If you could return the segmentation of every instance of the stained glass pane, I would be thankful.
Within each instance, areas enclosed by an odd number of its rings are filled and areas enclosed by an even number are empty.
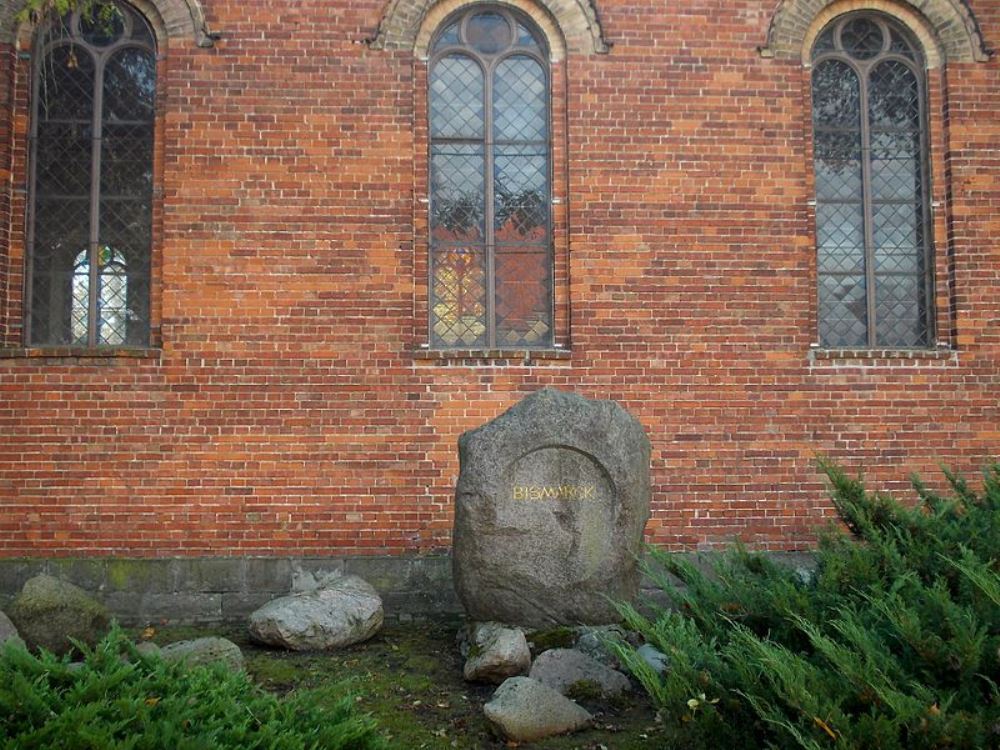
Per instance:
[[[54,122],[40,122],[37,130],[35,190],[38,196],[88,196],[91,186],[93,129],[91,123]]]
[[[483,347],[487,344],[486,309],[486,257],[482,247],[450,247],[431,251],[431,336],[433,345],[451,347]]]
[[[478,63],[465,55],[449,55],[436,62],[432,71],[430,83],[430,114],[432,138],[482,138],[484,130],[484,81],[482,69]]]
[[[106,65],[104,75],[104,86],[103,115],[105,122],[130,121],[151,122],[153,118],[153,105],[155,94],[155,60],[152,54],[145,50],[129,47],[116,52]]]
[[[545,74],[540,64],[533,58],[523,55],[517,55],[503,60],[496,68],[494,80],[494,132],[497,141],[542,141],[547,139],[547,86]]]
[[[547,247],[532,246],[526,247],[506,246],[497,248],[495,255],[495,307],[497,344],[502,347],[526,346],[526,347],[551,345],[551,312],[549,268],[550,264]]]
[[[884,37],[881,27],[868,18],[861,17],[850,21],[843,26],[841,33],[841,42],[843,49],[856,59],[866,60],[874,57],[882,51],[884,44]]]
[[[467,144],[444,144],[433,146],[431,158],[431,234],[434,241],[460,242],[479,241],[484,237],[485,194],[484,183],[484,151],[482,146]]]
[[[519,23],[517,25],[517,45],[523,47],[538,51],[542,51],[540,45],[535,35],[523,24]]]
[[[510,25],[504,16],[493,12],[477,13],[468,21],[465,34],[467,43],[480,54],[490,55],[499,52],[507,48],[512,43],[512,35]]]
[[[821,34],[814,44],[812,55],[813,59],[824,53],[833,51],[835,49],[834,42],[834,29],[831,27]]]
[[[894,53],[903,55],[914,60],[916,56],[909,42],[896,30],[891,30],[891,36],[890,51]]]
[[[813,73],[812,97],[813,101],[813,119],[816,126],[854,128],[860,129],[860,85],[857,77],[853,70],[847,63],[837,60],[826,60],[816,66]]]
[[[821,201],[826,200],[858,200],[861,194],[862,169],[861,154],[861,131],[816,131],[814,142],[814,159],[817,199]]]
[[[108,197],[143,197],[151,194],[152,184],[152,162],[153,130],[152,125],[120,125],[106,124],[104,128],[104,137],[102,141],[101,186],[102,194]]]

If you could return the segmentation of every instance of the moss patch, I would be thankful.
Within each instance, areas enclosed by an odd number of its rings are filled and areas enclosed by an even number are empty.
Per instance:
[[[552,629],[533,631],[526,636],[533,657],[547,650],[558,648],[572,648],[577,639],[577,633],[573,629],[564,627],[557,627]]]

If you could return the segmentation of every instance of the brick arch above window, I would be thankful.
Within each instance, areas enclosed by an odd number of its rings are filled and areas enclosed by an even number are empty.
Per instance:
[[[161,45],[168,39],[190,39],[199,47],[209,47],[213,45],[214,37],[209,31],[200,0],[129,0],[131,4],[152,22],[158,41]],[[0,43],[12,43],[20,39],[29,46],[33,30],[30,24],[20,23],[16,17],[23,4],[10,0],[0,1]]]
[[[835,17],[844,13],[863,10],[880,11],[896,18],[908,26],[918,37],[926,53],[928,67],[933,68],[947,62],[986,62],[995,54],[984,42],[979,25],[967,0],[781,0],[771,19],[765,44],[759,48],[763,57],[799,58],[805,63],[809,62],[811,47],[817,33]]]
[[[564,57],[567,50],[583,54],[603,54],[608,52],[610,46],[605,39],[595,4],[592,0],[525,0],[508,0],[504,3],[530,15],[548,38],[552,58],[556,61]],[[442,20],[451,13],[479,0],[389,0],[375,36],[369,43],[373,49],[411,50],[419,57],[424,57],[432,34]]]

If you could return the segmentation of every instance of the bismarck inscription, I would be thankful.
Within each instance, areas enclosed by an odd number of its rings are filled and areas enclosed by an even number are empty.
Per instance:
[[[637,560],[641,549],[642,531],[649,514],[649,443],[639,423],[615,402],[593,400],[547,388],[528,397],[492,422],[461,436],[459,443],[461,470],[457,489],[453,557],[456,589],[471,618],[539,627],[554,624],[603,623],[617,619],[609,600],[632,600],[638,588]]]

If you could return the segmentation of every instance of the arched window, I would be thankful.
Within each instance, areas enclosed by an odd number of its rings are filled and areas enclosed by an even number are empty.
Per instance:
[[[824,347],[912,348],[929,346],[932,338],[932,306],[930,232],[929,228],[924,65],[919,51],[903,28],[886,16],[865,13],[844,15],[820,33],[812,52],[812,91],[819,299],[819,338]]]
[[[36,41],[33,92],[29,238],[28,341],[34,345],[69,345],[98,346],[147,345],[149,338],[149,307],[155,70],[155,41],[147,22],[128,5],[108,2],[90,16],[74,12],[41,30]]]
[[[430,194],[430,241],[429,318],[431,346],[438,348],[530,348],[553,346],[553,268],[550,209],[550,93],[547,54],[543,37],[526,16],[506,8],[476,5],[445,22],[432,43],[429,76]]]

